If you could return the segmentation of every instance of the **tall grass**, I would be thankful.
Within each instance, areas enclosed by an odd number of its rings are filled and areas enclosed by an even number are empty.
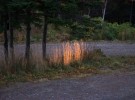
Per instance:
[[[67,65],[72,61],[73,55],[72,47],[71,47],[70,43],[66,42],[68,43],[63,44],[63,61],[64,65]]]
[[[55,47],[55,48],[51,55],[48,56],[49,63],[53,63],[58,64],[62,62],[62,52],[60,48],[59,47]]]
[[[62,67],[69,66],[71,63],[76,62],[81,62],[87,57],[88,59],[88,55],[90,57],[92,51],[89,51],[86,43],[80,42],[74,41],[76,42],[66,42],[61,44],[61,46],[56,46],[52,48],[49,49],[49,50],[51,53],[47,55],[47,59],[45,60],[42,59],[42,52],[38,50],[36,51],[37,48],[38,46],[34,48],[35,50],[31,50],[31,55],[28,67],[27,62],[23,57],[24,56],[20,54],[16,54],[14,60],[14,62],[10,62],[12,61],[9,56],[8,64],[0,62],[0,65],[4,67],[0,67],[0,72],[16,73],[23,72],[39,71],[43,71],[51,67]]]

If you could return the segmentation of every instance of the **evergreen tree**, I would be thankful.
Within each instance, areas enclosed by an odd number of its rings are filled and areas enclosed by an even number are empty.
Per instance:
[[[42,11],[43,25],[43,33],[42,37],[43,35],[42,43],[43,59],[46,59],[46,44],[47,40],[46,42],[47,38],[48,24],[52,22],[51,21],[55,19],[57,16],[58,12],[59,2],[56,0],[39,0],[38,2],[39,6],[38,4],[39,10],[41,13]]]
[[[7,3],[8,5],[8,0],[3,0],[5,1],[0,1],[0,7],[1,17],[0,21],[1,19],[0,23],[1,21],[0,25],[1,23],[1,31],[3,31],[4,35],[4,51],[5,57],[5,61],[8,62],[8,7]]]

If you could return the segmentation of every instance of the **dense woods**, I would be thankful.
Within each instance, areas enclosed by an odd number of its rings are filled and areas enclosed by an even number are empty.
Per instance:
[[[80,32],[82,31],[86,33],[88,29],[87,25],[88,26],[90,26],[91,22],[90,18],[98,17],[102,17],[102,21],[116,22],[120,23],[129,22],[133,24],[135,23],[133,19],[135,18],[135,15],[134,10],[135,12],[134,0],[4,0],[0,0],[0,30],[4,35],[5,60],[6,59],[8,58],[8,45],[9,43],[10,53],[13,60],[14,52],[14,30],[23,28],[24,26],[26,30],[26,41],[25,58],[29,60],[30,52],[30,45],[31,29],[31,25],[35,25],[37,27],[43,27],[42,38],[42,42],[43,56],[44,60],[46,56],[46,42],[48,26],[51,22],[52,23],[56,25],[65,25],[69,27],[74,31],[72,33],[78,32],[82,37],[83,34],[79,33]],[[75,25],[75,23],[79,23],[80,24],[77,24],[81,26],[81,28]],[[106,38],[108,38],[112,39],[113,37],[114,36],[110,36]],[[89,19],[83,19],[87,17]]]

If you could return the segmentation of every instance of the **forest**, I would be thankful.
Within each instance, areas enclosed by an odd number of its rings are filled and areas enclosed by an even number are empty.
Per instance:
[[[42,37],[43,39],[42,41],[44,46],[43,47],[44,51],[43,56],[45,56],[46,41],[47,35],[47,28],[49,23],[71,27],[72,31],[73,30],[72,34],[74,35],[74,33],[81,38],[86,34],[88,30],[93,31],[94,30],[89,30],[89,26],[93,27],[92,23],[97,25],[96,21],[95,24],[91,19],[95,17],[103,17],[103,21],[122,23],[128,22],[134,25],[135,21],[134,23],[135,14],[134,12],[135,8],[134,4],[134,0],[104,0],[54,0],[6,0],[1,0],[0,3],[0,27],[1,33],[3,32],[4,33],[4,37],[5,43],[4,42],[5,52],[8,52],[8,41],[10,42],[10,46],[11,50],[13,48],[13,44],[14,30],[19,29],[23,27],[26,27],[26,57],[29,57],[30,46],[30,42],[31,26],[33,24],[37,27],[43,27],[43,33]],[[105,37],[111,39],[115,38],[116,33],[115,32]],[[8,39],[8,30],[10,35],[10,39]],[[115,27],[115,25],[113,25],[109,27]],[[81,32],[79,34],[79,31],[83,31]],[[127,25],[127,27],[131,27],[129,26]]]
[[[77,66],[81,66],[80,62],[86,61],[90,59],[97,59],[94,61],[100,61],[98,58],[99,55],[103,57],[105,56],[100,49],[90,52],[85,48],[89,48],[86,42],[93,41],[103,40],[110,41],[116,40],[121,41],[135,41],[135,0],[0,0],[0,45],[3,44],[4,58],[2,55],[1,57],[3,61],[0,62],[4,62],[1,68],[0,67],[0,72],[13,74],[19,70],[19,74],[23,69],[25,73],[33,71],[38,66],[39,67],[47,66],[51,68],[56,68],[65,66],[70,65],[74,67]],[[57,43],[58,42],[61,47],[57,46],[54,50],[54,54],[49,59],[47,52],[47,42]],[[38,59],[39,53],[33,57],[31,47],[36,43],[42,45],[40,49],[42,54]],[[25,51],[24,55],[19,57],[14,57],[18,53],[13,49],[18,45],[22,44],[25,48],[24,52]],[[21,47],[17,50],[24,51]],[[105,64],[106,62],[102,59]],[[38,49],[38,46],[35,48]],[[2,48],[0,51],[2,52]],[[59,54],[63,54],[62,56]]]

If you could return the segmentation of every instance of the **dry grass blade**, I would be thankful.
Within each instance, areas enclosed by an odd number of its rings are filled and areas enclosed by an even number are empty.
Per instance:
[[[71,45],[68,41],[67,43],[63,43],[63,59],[64,65],[67,65],[71,63],[73,56]]]

